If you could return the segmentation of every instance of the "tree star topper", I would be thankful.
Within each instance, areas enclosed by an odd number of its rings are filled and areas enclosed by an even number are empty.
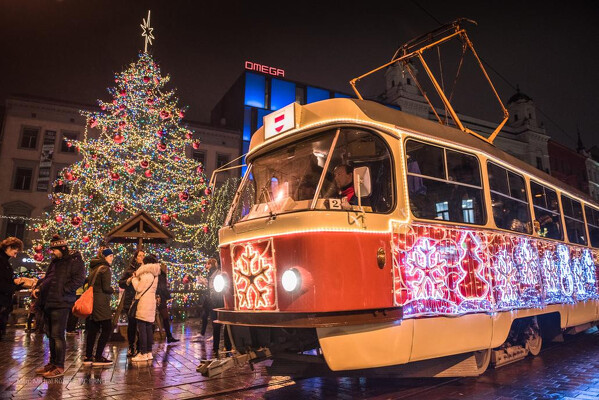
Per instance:
[[[143,31],[141,36],[145,37],[145,43],[144,52],[147,53],[147,47],[149,42],[150,46],[152,43],[152,39],[154,39],[154,37],[152,33],[153,29],[150,25],[150,10],[148,10],[148,15],[147,20],[143,18],[143,24],[140,25]]]

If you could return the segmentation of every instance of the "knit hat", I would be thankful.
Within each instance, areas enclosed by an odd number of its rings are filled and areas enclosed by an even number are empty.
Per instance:
[[[50,248],[53,249],[61,249],[62,251],[62,248],[66,249],[68,245],[67,244],[66,240],[61,238],[58,234],[54,234],[50,242]]]
[[[102,251],[102,256],[105,257],[106,257],[113,254],[113,251],[109,248],[107,248]]]

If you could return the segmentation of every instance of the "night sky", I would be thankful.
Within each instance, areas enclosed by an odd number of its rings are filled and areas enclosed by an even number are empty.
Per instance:
[[[466,17],[478,21],[478,26],[465,25],[477,51],[490,68],[489,73],[505,103],[514,92],[516,85],[535,101],[548,132],[554,139],[571,147],[576,147],[576,132],[579,128],[586,148],[599,143],[598,94],[599,35],[596,26],[599,15],[599,3],[591,1],[554,2],[526,1],[396,1],[394,5],[378,1],[265,2],[197,1],[55,0],[0,0],[0,99],[16,93],[94,104],[98,98],[107,99],[106,87],[113,84],[113,75],[135,60],[143,45],[140,24],[151,8],[155,39],[151,51],[165,73],[171,74],[171,87],[176,87],[182,104],[189,106],[188,118],[199,121],[208,121],[211,109],[242,72],[246,60],[284,69],[288,79],[351,93],[348,81],[390,60],[397,47],[412,38],[459,17]],[[460,112],[485,118],[493,116],[489,103],[466,96],[455,106]],[[473,69],[465,68],[459,81],[467,93],[478,93],[487,89],[473,76]],[[382,76],[363,82],[368,96],[383,91]]]

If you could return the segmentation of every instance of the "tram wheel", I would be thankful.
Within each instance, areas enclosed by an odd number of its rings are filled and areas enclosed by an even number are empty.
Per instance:
[[[482,350],[474,352],[474,356],[476,361],[477,367],[477,371],[479,375],[485,372],[489,365],[491,360],[491,349],[484,349],[486,350]]]
[[[527,336],[525,344],[526,349],[528,349],[529,353],[533,356],[537,356],[540,352],[542,345],[542,337],[540,333],[540,330],[536,324],[531,324],[527,329],[526,334]]]

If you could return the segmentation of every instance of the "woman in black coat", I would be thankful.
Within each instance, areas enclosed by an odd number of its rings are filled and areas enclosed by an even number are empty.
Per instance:
[[[111,249],[104,249],[99,257],[95,258],[90,261],[90,271],[87,281],[90,286],[93,280],[93,310],[87,321],[86,338],[86,357],[83,362],[84,365],[104,366],[110,365],[114,362],[108,359],[103,356],[103,352],[112,331],[112,312],[110,304],[111,296],[114,291],[111,285],[111,272],[110,267],[114,257]],[[99,337],[94,358],[92,358],[94,346],[99,333]]]
[[[170,327],[170,317],[168,311],[167,304],[167,300],[171,299],[170,291],[168,287],[166,265],[162,263],[161,266],[161,272],[158,278],[158,282],[156,294],[157,300],[157,308],[163,323],[163,325],[167,338],[168,343],[178,342],[179,340],[173,337]]]
[[[12,309],[12,301],[14,293],[20,286],[15,284],[14,272],[8,260],[23,249],[23,242],[19,239],[15,237],[10,237],[0,242],[0,340],[2,340],[5,334],[8,318]]]

